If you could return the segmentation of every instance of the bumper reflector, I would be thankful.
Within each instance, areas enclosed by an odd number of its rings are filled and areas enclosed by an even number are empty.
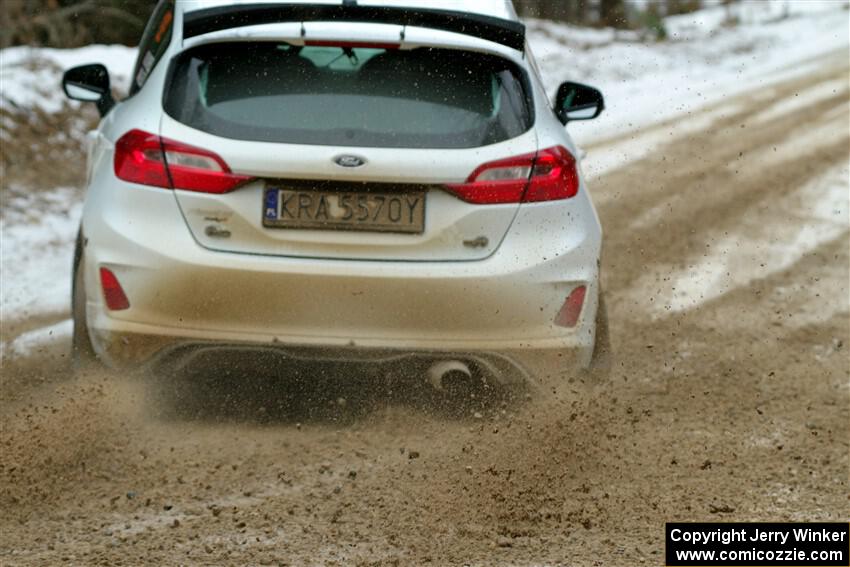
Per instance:
[[[565,301],[554,321],[556,325],[564,327],[574,327],[578,321],[579,317],[581,313],[586,293],[586,286],[582,285],[573,289]]]
[[[100,277],[104,298],[109,309],[113,311],[129,309],[130,305],[126,295],[114,273],[106,268],[100,267]]]

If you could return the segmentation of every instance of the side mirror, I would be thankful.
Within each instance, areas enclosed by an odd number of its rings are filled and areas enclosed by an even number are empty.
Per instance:
[[[564,124],[574,120],[589,120],[597,117],[604,110],[604,100],[600,91],[592,87],[583,84],[571,82],[563,82],[558,89],[555,104],[555,111],[560,121]]]
[[[71,68],[64,73],[62,81],[63,90],[69,99],[95,103],[101,116],[106,115],[116,103],[111,92],[109,75],[105,66],[101,64],[89,64]]]

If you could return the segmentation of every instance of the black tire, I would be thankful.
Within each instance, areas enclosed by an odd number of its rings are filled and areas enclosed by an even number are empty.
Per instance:
[[[83,268],[83,241],[82,232],[78,233],[74,257],[72,283],[71,309],[73,324],[71,352],[72,367],[76,370],[85,369],[99,364],[98,358],[92,346],[87,324],[86,309],[86,295]]]
[[[594,374],[598,376],[605,376],[610,371],[612,364],[613,356],[610,339],[609,325],[607,308],[602,290],[600,288],[596,320],[596,332],[594,349],[589,369]]]

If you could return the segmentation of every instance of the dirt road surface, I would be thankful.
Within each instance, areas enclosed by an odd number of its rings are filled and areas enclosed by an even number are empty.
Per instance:
[[[589,148],[588,169],[597,160],[642,152],[642,158],[598,172],[591,185],[606,233],[603,266],[616,360],[609,377],[565,378],[548,392],[505,404],[463,404],[440,410],[392,389],[330,376],[318,384],[262,378],[234,383],[225,377],[195,400],[160,392],[144,380],[94,373],[72,376],[67,369],[64,342],[56,342],[4,366],[0,443],[0,563],[11,565],[270,564],[408,565],[431,564],[625,566],[662,564],[664,521],[848,520],[848,456],[850,452],[848,194],[848,73],[846,53],[837,53],[810,74],[750,92],[693,115]],[[816,98],[805,94],[823,84],[837,85]]]

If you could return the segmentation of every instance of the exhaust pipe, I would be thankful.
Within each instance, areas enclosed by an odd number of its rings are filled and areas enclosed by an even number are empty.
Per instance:
[[[427,379],[433,388],[439,391],[443,391],[445,383],[454,382],[471,381],[472,373],[466,363],[456,360],[448,360],[434,363],[427,371]]]

